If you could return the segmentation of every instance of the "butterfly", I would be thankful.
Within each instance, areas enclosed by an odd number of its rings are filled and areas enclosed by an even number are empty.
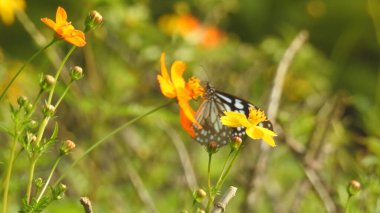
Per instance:
[[[206,82],[204,87],[205,91],[203,98],[204,99],[197,111],[195,117],[196,121],[202,126],[201,128],[194,125],[193,126],[195,134],[195,140],[201,144],[207,146],[212,143],[216,144],[216,149],[229,143],[232,138],[237,137],[243,138],[245,135],[245,127],[240,127],[234,128],[222,125],[219,117],[223,116],[225,111],[235,111],[244,114],[248,117],[250,108],[260,109],[247,101],[224,92],[217,90],[207,82]],[[273,130],[273,124],[268,120],[259,123],[259,125],[270,130]]]

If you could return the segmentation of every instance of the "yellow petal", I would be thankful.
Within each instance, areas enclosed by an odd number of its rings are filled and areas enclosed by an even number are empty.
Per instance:
[[[58,8],[56,14],[56,24],[61,26],[64,25],[68,24],[67,19],[67,14],[65,10],[63,9],[65,8],[59,7]]]
[[[224,116],[222,116],[221,119],[222,124],[227,126],[234,127],[238,127],[242,126],[247,127],[251,126],[251,125],[248,121],[245,115],[237,112],[227,111],[223,113],[226,115]]]
[[[163,78],[170,80],[169,77],[168,71],[166,67],[165,60],[165,55],[164,51],[161,55],[160,59],[161,69],[161,74]]]
[[[175,98],[177,95],[174,86],[173,86],[171,81],[167,79],[160,75],[158,75],[157,78],[158,81],[160,86],[161,91],[163,95],[169,98]]]
[[[261,139],[265,141],[268,144],[273,147],[276,146],[275,143],[274,139],[273,141],[273,136],[277,136],[276,135],[274,132],[262,127],[258,126],[251,126],[251,127],[246,129],[246,134],[253,139]]]
[[[253,139],[262,139],[262,138],[264,135],[265,134],[256,127],[258,126],[252,126],[246,129],[246,134]]]
[[[262,138],[266,143],[272,147],[275,147],[276,145],[274,140],[273,137],[267,136],[269,135],[264,135],[264,137]]]

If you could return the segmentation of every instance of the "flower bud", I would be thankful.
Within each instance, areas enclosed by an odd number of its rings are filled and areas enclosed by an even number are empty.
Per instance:
[[[212,141],[208,144],[207,148],[207,152],[212,153],[216,153],[218,150],[218,146],[217,142],[213,141]]]
[[[27,114],[28,112],[28,114],[32,111],[33,107],[32,103],[28,103],[27,105],[26,103],[25,110]]]
[[[352,180],[347,186],[347,194],[348,192],[349,196],[352,196],[356,194],[360,191],[361,187],[360,181],[359,183],[357,180]]]
[[[237,136],[235,137],[233,137],[230,144],[232,149],[234,150],[238,150],[240,147],[242,143],[242,141],[241,137]]]
[[[74,149],[76,145],[75,144],[74,142],[70,140],[67,140],[63,142],[60,147],[60,153],[61,155],[65,155],[67,154]]]
[[[17,100],[17,104],[18,103],[20,107],[22,107],[26,106],[29,102],[27,97],[23,96],[19,96]]]
[[[62,199],[64,192],[67,190],[67,186],[64,184],[60,183],[57,187],[56,190],[57,188],[57,192],[55,194],[55,198],[58,200]]]
[[[37,127],[38,126],[38,122],[34,120],[30,120],[28,126],[29,128],[33,129]]]
[[[55,107],[53,105],[49,104],[45,104],[45,105],[42,110],[43,110],[43,114],[47,117],[50,117],[54,115],[55,111]]]
[[[201,202],[207,195],[207,194],[202,188],[198,188],[193,194],[194,200],[197,202]]]
[[[42,178],[40,176],[38,179],[37,177],[34,181],[35,184],[37,188],[41,188],[43,186],[44,182]]]
[[[50,90],[52,87],[56,82],[55,78],[53,76],[49,75],[45,75],[40,81],[40,86],[42,91],[50,91]]]
[[[73,80],[78,80],[82,78],[83,76],[83,69],[79,66],[74,66],[70,71],[70,75],[72,80],[75,81]]]
[[[90,13],[87,17],[85,21],[85,32],[89,32],[87,31],[95,29],[98,27],[103,23],[103,19],[102,15],[95,10],[94,10],[90,12]]]
[[[28,132],[26,134],[26,142],[28,143],[32,143],[32,144],[36,142],[37,138],[35,134]]]

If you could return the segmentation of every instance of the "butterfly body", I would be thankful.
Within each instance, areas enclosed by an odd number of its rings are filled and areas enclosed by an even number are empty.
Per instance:
[[[238,137],[243,138],[245,135],[245,128],[243,127],[232,128],[221,124],[220,117],[223,116],[225,111],[231,111],[238,112],[244,114],[248,117],[250,108],[259,109],[247,101],[224,92],[218,91],[208,83],[206,83],[205,90],[204,99],[202,103],[197,112],[195,117],[197,121],[203,128],[200,128],[193,126],[195,133],[195,140],[203,145],[208,145],[212,143],[219,147],[226,145],[230,142],[231,138]],[[264,121],[259,124],[260,125],[271,130],[273,129],[270,121]]]

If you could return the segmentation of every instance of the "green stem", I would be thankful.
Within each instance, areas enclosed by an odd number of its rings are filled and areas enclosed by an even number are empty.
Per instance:
[[[151,114],[157,111],[162,108],[167,106],[175,101],[175,99],[164,104],[160,105],[137,117],[123,124],[99,140],[95,143],[89,148],[77,159],[71,164],[69,168],[65,170],[63,174],[57,180],[54,185],[58,185],[61,180],[65,177],[72,168],[76,166],[76,164],[84,158],[93,150],[103,143],[105,141],[126,127],[134,123]]]
[[[63,93],[57,102],[55,106],[55,108],[56,110],[58,106],[61,102],[69,90],[71,86],[74,81],[71,80],[70,82],[66,87]]]
[[[208,213],[210,210],[210,208],[214,200],[215,195],[214,195],[211,184],[211,168],[212,154],[213,154],[210,150],[209,154],[208,163],[208,201],[206,209],[206,213]]]
[[[4,90],[1,94],[0,97],[0,101],[1,101],[9,89],[10,87],[16,79],[19,76],[26,66],[28,64],[32,61],[41,53],[53,44],[56,40],[57,39],[54,39],[44,47],[39,50],[30,57],[20,68],[17,73],[13,76],[11,80],[8,84]]]
[[[76,48],[76,46],[73,46],[66,55],[59,67],[56,74],[54,78],[55,78],[55,82],[58,82],[58,77],[59,77],[62,70],[64,66],[64,64],[65,64],[69,57]],[[48,104],[51,104],[53,94],[57,83],[55,83],[52,87],[49,93]]]
[[[224,163],[221,174],[220,175],[216,185],[216,189],[220,189],[220,184],[222,180],[222,178],[224,175],[226,171],[226,167],[228,163],[229,162],[230,162],[231,157],[234,152],[235,151],[236,151],[235,149],[231,149],[231,150],[225,162]]]
[[[32,159],[29,172],[29,177],[27,189],[27,202],[29,205],[30,200],[32,185],[33,180],[34,176],[35,166],[40,154],[32,156]],[[46,116],[41,123],[41,124],[38,130],[36,142],[36,146],[39,147],[41,141],[44,133],[44,131],[49,121],[50,117],[51,116]],[[72,53],[75,50],[76,46],[73,46],[66,55],[59,67],[55,76],[55,81],[56,83],[65,64],[69,57]],[[50,105],[52,100],[52,98],[56,85],[57,84],[54,84],[51,89],[49,93],[49,96],[47,104]]]
[[[14,162],[15,158],[16,146],[17,148],[18,135],[16,131],[16,134],[14,138],[12,143],[11,154],[7,169],[6,174],[6,178],[4,183],[3,200],[3,213],[6,213],[7,211],[8,205],[7,207],[8,201],[8,196],[10,180],[12,172]]]
[[[33,181],[35,168],[37,162],[37,158],[35,157],[33,157],[33,158],[30,165],[29,172],[28,182],[26,196],[26,200],[29,205],[30,202],[31,194]]]
[[[37,104],[40,99],[43,92],[44,91],[40,90],[37,96],[32,105],[32,108],[27,116],[27,119],[30,119],[33,114],[34,114]]]
[[[54,172],[55,172],[55,170],[60,161],[62,157],[62,155],[60,155],[57,159],[53,166],[51,171],[46,182],[43,187],[36,201],[38,202],[42,197],[46,190],[46,189],[50,182]]]
[[[222,177],[219,183],[217,183],[217,187],[216,190],[219,190],[223,185],[225,181],[227,176],[231,170],[233,165],[234,165],[235,162],[239,153],[240,153],[241,147],[239,147],[239,149],[235,151],[235,156],[234,154],[233,158],[228,166],[227,170],[226,171]]]
[[[345,211],[345,213],[349,213],[350,212],[349,210],[350,204],[349,206],[351,198],[353,196],[349,195],[347,199]]]

